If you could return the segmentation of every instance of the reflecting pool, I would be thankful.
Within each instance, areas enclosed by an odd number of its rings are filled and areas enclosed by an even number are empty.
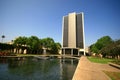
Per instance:
[[[0,80],[72,80],[73,75],[77,65],[78,61],[77,59],[70,59],[66,58],[60,59],[56,58],[46,59],[48,60],[39,59],[32,57],[19,57],[15,58],[0,58]]]

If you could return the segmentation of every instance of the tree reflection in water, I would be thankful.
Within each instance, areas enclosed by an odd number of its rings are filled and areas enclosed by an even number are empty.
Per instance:
[[[0,76],[0,80],[6,80],[7,79],[7,80],[11,80],[12,79],[12,80],[71,80],[74,73],[75,69],[77,65],[78,60],[75,60],[75,59],[58,59],[58,58],[55,58],[55,59],[48,59],[48,60],[38,60],[39,59],[33,58],[33,57],[19,57],[19,58],[0,58],[0,66],[3,65],[3,62],[6,62],[4,64],[8,64],[4,66],[7,66],[7,67],[5,67],[3,66],[3,68],[8,68],[4,70],[1,70],[2,69],[2,67],[0,67],[0,72],[2,71],[3,73],[0,73],[0,75],[2,75],[2,76]],[[2,61],[4,59],[4,61]]]

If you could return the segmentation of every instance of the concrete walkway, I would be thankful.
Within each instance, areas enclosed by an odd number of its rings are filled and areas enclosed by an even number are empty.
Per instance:
[[[79,62],[75,72],[72,80],[111,80],[103,71],[119,72],[120,72],[120,70],[116,68],[112,67],[107,64],[105,64],[93,63],[88,60],[87,57],[82,56]]]

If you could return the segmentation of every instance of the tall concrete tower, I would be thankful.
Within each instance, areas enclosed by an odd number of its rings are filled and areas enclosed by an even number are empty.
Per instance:
[[[63,25],[62,29],[63,27],[62,32],[62,54],[66,55],[64,54],[69,54],[73,55],[75,54],[80,55],[81,53],[85,55],[85,39],[84,35],[85,37],[84,32],[84,16],[83,12],[81,13],[76,14],[75,11],[74,13],[70,13],[66,16],[63,16],[63,20],[62,27]]]

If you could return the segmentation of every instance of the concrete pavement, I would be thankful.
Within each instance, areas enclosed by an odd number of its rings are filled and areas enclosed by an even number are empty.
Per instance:
[[[109,71],[116,72],[120,72],[120,70],[116,68],[112,67],[107,64],[105,64],[93,63],[88,60],[87,57],[83,56],[81,57],[75,72],[73,76],[73,79],[71,80],[112,80],[102,71]]]

